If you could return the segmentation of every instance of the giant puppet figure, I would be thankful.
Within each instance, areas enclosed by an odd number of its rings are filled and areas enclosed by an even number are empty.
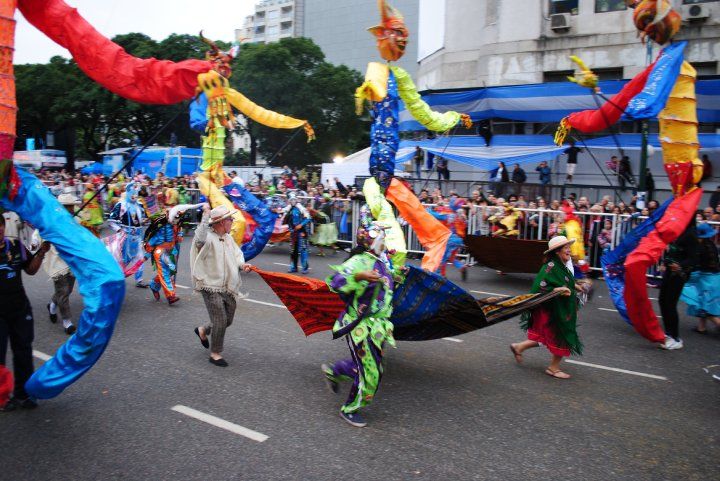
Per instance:
[[[452,233],[442,223],[432,217],[422,206],[410,189],[394,177],[395,159],[399,144],[399,99],[403,101],[408,111],[427,129],[438,132],[446,132],[462,122],[468,128],[471,124],[469,117],[455,112],[438,113],[433,111],[421,98],[409,74],[401,68],[391,64],[403,56],[407,45],[409,33],[401,13],[382,0],[377,0],[382,22],[368,30],[376,37],[378,52],[387,63],[369,63],[365,81],[356,91],[356,104],[360,115],[364,101],[369,101],[373,123],[371,129],[371,152],[369,170],[373,177],[365,182],[363,190],[374,217],[381,223],[390,227],[386,241],[387,248],[393,252],[393,261],[398,264],[404,263],[406,251],[405,239],[386,198],[392,202],[402,215],[412,226],[426,252],[422,261],[422,267],[430,271],[437,271]]]
[[[209,91],[229,72],[228,59],[220,56],[206,60],[191,60],[176,62],[135,58],[95,30],[76,10],[60,0],[0,0],[0,207],[17,212],[22,218],[37,227],[42,238],[52,243],[77,279],[85,307],[79,321],[76,333],[26,382],[26,392],[37,398],[53,398],[89,370],[99,358],[109,342],[124,296],[125,286],[123,273],[101,242],[86,229],[76,224],[69,214],[35,176],[21,169],[15,169],[12,162],[17,108],[12,64],[16,7],[29,22],[71,53],[79,68],[95,81],[122,97],[138,102],[153,104],[172,104],[191,99],[200,85]],[[212,99],[217,103],[219,95]]]
[[[644,42],[651,41],[664,46],[653,63],[626,84],[621,91],[598,109],[574,113],[562,120],[555,139],[560,144],[573,128],[586,134],[609,128],[623,116],[635,120],[658,119],[664,166],[675,196],[669,200],[648,219],[627,235],[615,249],[602,257],[602,265],[613,302],[622,316],[644,337],[653,342],[664,342],[665,335],[649,300],[646,284],[646,270],[658,262],[665,248],[683,233],[694,216],[703,192],[697,185],[702,176],[702,162],[697,158],[699,153],[697,103],[695,89],[696,71],[684,58],[683,51],[688,42],[671,42],[681,27],[681,18],[668,0],[644,0],[628,2],[633,9],[633,20]],[[570,79],[597,92],[597,77],[579,59],[573,58],[582,70],[579,79]]]

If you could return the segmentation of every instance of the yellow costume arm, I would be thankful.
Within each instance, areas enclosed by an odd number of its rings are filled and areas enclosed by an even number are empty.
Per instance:
[[[468,115],[452,111],[441,113],[433,111],[427,103],[422,100],[411,77],[404,69],[392,65],[390,68],[396,77],[399,94],[409,112],[417,121],[429,130],[437,132],[445,132],[456,126],[461,121],[467,129],[473,125]]]
[[[365,180],[363,191],[364,196],[374,218],[381,224],[390,228],[386,232],[385,244],[389,250],[396,251],[392,256],[393,263],[396,267],[405,265],[407,250],[405,238],[402,230],[395,217],[392,207],[380,190],[380,186],[374,178],[370,178]]]
[[[363,111],[363,104],[365,100],[376,102],[382,101],[387,95],[387,87],[389,76],[389,68],[387,64],[383,64],[376,62],[370,62],[366,74],[365,81],[361,86],[356,89],[355,97],[356,103],[356,111],[357,115],[361,115]]]
[[[241,93],[231,88],[225,88],[225,95],[229,103],[239,111],[253,120],[263,125],[273,128],[292,129],[304,127],[309,142],[316,137],[313,130],[308,121],[292,118],[264,108],[251,101]]]

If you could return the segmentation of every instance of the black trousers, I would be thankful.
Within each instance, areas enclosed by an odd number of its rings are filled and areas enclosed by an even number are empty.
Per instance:
[[[667,268],[663,275],[662,283],[659,295],[659,303],[666,335],[673,337],[675,339],[679,339],[679,317],[677,308],[682,290],[687,280],[686,275],[682,272],[674,272]]]
[[[5,365],[7,352],[8,340],[13,354],[14,378],[14,396],[23,400],[28,396],[24,388],[26,382],[31,376],[34,370],[33,363],[32,344],[34,337],[34,323],[31,306],[27,299],[24,295],[24,300],[15,301],[0,309],[0,364]]]

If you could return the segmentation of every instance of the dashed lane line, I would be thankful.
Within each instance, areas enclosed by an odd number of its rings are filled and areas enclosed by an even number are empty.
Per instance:
[[[245,298],[244,301],[258,304],[273,307],[285,309],[287,307],[281,304],[272,303],[250,299]]]
[[[597,369],[604,370],[626,374],[642,377],[653,379],[657,380],[668,381],[667,377],[656,375],[639,372],[617,368],[595,364],[578,361],[569,359],[564,361],[568,363]]]
[[[183,405],[175,405],[171,410],[208,424],[245,437],[252,440],[260,443],[265,441],[269,438],[268,436],[223,419],[194,409]]]
[[[52,358],[52,356],[36,350],[32,350],[34,351],[32,352],[34,357],[43,361],[47,361]]]

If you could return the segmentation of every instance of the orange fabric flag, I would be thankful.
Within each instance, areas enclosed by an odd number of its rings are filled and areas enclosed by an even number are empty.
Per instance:
[[[403,183],[394,177],[385,195],[395,206],[401,215],[412,227],[420,242],[426,250],[421,265],[423,269],[434,272],[439,268],[451,234],[450,230],[430,214],[426,210],[412,191]]]

